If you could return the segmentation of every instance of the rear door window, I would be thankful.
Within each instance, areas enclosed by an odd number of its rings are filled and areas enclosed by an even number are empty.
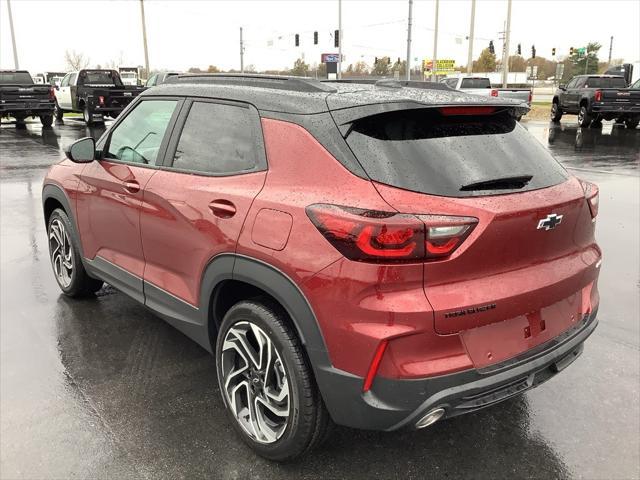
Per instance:
[[[250,172],[258,168],[260,156],[258,150],[257,131],[259,124],[256,113],[251,110],[249,106],[234,105],[210,102],[194,101],[189,111],[175,151],[172,167],[176,169],[190,172],[217,175],[227,175]]]
[[[445,115],[438,109],[416,109],[384,113],[361,119],[353,123],[346,140],[366,172],[372,180],[396,187],[422,193],[452,197],[462,197],[538,189],[561,183],[568,178],[565,170],[538,141],[533,138],[507,111],[486,115]],[[468,189],[470,185],[502,179],[531,176],[526,185],[516,187],[503,184],[499,189]]]

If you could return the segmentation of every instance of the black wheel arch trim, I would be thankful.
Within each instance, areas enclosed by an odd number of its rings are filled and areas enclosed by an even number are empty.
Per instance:
[[[82,259],[84,260],[84,254],[77,224],[75,213],[75,209],[72,209],[71,202],[61,186],[49,183],[43,186],[42,195],[42,200],[43,212],[45,224],[45,228],[48,228],[45,208],[47,200],[54,199],[61,204],[71,222],[72,232],[73,239],[77,246]]]

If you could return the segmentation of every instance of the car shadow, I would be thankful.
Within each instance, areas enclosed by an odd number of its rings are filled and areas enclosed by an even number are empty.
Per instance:
[[[94,298],[77,301],[60,296],[54,310],[59,355],[71,388],[79,389],[126,455],[121,456],[154,478],[194,478],[198,477],[251,478],[505,478],[520,477],[559,478],[568,477],[567,468],[551,446],[531,428],[527,397],[519,397],[482,411],[437,423],[421,431],[385,433],[335,427],[325,444],[310,455],[288,464],[275,464],[257,456],[239,439],[226,416],[215,376],[215,362],[210,354],[129,298],[106,285]]]

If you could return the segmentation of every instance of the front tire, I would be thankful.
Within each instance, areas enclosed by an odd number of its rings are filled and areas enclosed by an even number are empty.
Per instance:
[[[582,105],[578,114],[578,122],[579,126],[584,128],[589,126],[592,120],[592,118],[588,111],[586,106]]]
[[[559,102],[553,102],[551,109],[551,121],[555,123],[559,123],[562,117],[563,113],[558,103]]]
[[[218,380],[224,403],[234,428],[245,442],[259,455],[274,461],[289,461],[312,450],[324,439],[330,420],[299,340],[289,325],[287,315],[278,305],[266,300],[241,301],[230,309],[225,316],[219,331],[216,347],[216,353]]]
[[[54,274],[59,286],[65,295],[72,297],[79,297],[93,294],[102,287],[103,282],[89,276],[84,268],[78,246],[73,238],[70,221],[65,211],[61,209],[55,209],[50,216],[47,229],[50,257]]]
[[[57,121],[61,121],[63,120],[64,112],[59,106],[57,101],[56,100],[54,107],[54,114],[55,118]]]

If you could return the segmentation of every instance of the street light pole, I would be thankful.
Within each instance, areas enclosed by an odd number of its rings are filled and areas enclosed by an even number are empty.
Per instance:
[[[470,29],[469,38],[469,46],[467,66],[467,73],[472,73],[473,61],[473,48],[474,34],[475,14],[476,0],[472,0],[471,17]]]
[[[407,45],[406,68],[406,77],[407,81],[411,81],[411,71],[410,67],[411,63],[411,44],[412,22],[412,12],[413,0],[409,0],[408,26],[407,35]]]
[[[342,46],[343,42],[342,21],[342,0],[338,0],[338,24],[339,22],[338,29],[338,67],[337,78],[341,80],[342,70]]]
[[[503,74],[502,78],[503,82],[503,88],[507,88],[509,67],[508,60],[509,56],[510,38],[511,10],[512,4],[512,0],[508,0],[508,4],[507,19],[505,37],[505,42],[503,56]]]
[[[18,70],[19,66],[15,36],[13,21],[12,15],[11,4],[10,0],[7,0],[8,15],[11,37],[12,41],[13,53],[15,69]]]
[[[436,0],[435,7],[435,18],[434,41],[434,49],[432,63],[432,80],[434,83],[437,79],[437,73],[436,75],[437,67],[437,50],[438,32],[439,10],[439,0]]]
[[[608,60],[608,65],[610,68],[611,64],[612,54],[612,49],[613,41],[614,37],[612,35],[610,38],[610,44]]]
[[[145,60],[145,65],[147,80],[150,75],[149,65],[148,52],[147,41],[146,26],[144,6],[144,0],[140,0],[141,14],[142,27],[143,39],[144,54]]]
[[[243,29],[244,28],[240,27],[240,72],[244,74],[244,52],[243,33]]]

